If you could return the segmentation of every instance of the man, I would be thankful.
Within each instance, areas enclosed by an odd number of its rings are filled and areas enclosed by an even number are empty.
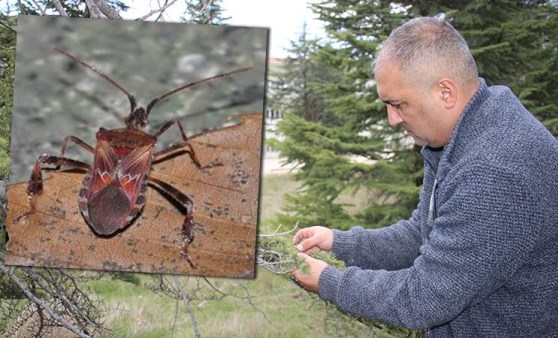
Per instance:
[[[446,22],[432,18],[419,18],[410,21],[392,32],[375,61],[374,70],[379,98],[386,103],[389,125],[400,126],[421,146],[425,164],[423,185],[418,206],[409,219],[381,229],[354,228],[349,231],[339,231],[317,226],[300,230],[292,240],[310,267],[309,272],[295,271],[292,277],[303,287],[338,305],[344,311],[404,327],[425,330],[428,337],[507,337],[511,336],[558,337],[558,142],[521,104],[507,87],[499,86],[490,87],[479,77],[474,60],[464,39]],[[316,250],[331,251],[348,266],[341,271],[307,255]]]

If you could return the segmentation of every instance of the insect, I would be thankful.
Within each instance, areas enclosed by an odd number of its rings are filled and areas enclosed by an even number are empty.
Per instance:
[[[177,120],[168,121],[158,131],[151,135],[143,131],[148,123],[149,114],[156,105],[170,96],[183,90],[213,80],[249,70],[250,68],[242,68],[185,84],[162,94],[150,101],[146,108],[138,107],[134,96],[106,74],[66,51],[56,47],[55,50],[96,73],[128,97],[130,104],[130,113],[125,120],[125,127],[109,130],[101,127],[96,134],[96,144],[94,148],[76,136],[68,136],[64,139],[59,156],[40,155],[33,168],[26,190],[29,197],[30,209],[18,217],[15,222],[36,212],[36,199],[43,188],[42,170],[60,170],[62,167],[86,172],[78,195],[78,207],[86,222],[98,236],[111,236],[124,229],[138,216],[145,204],[145,195],[148,185],[154,186],[171,198],[186,210],[181,232],[182,240],[180,254],[194,269],[195,266],[188,254],[188,248],[194,237],[194,203],[192,199],[172,185],[149,175],[152,163],[161,162],[173,155],[187,153],[198,170],[212,166],[202,167],[192,146],[185,134],[181,123]],[[179,128],[181,140],[160,151],[154,149],[158,138],[175,124]],[[94,155],[93,163],[91,164],[65,157],[64,153],[70,141]]]

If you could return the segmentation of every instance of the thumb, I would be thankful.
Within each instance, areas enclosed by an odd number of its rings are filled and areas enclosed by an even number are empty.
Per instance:
[[[314,247],[319,243],[319,239],[317,236],[313,236],[303,240],[299,243],[296,245],[296,249],[300,252],[305,254],[311,252]]]

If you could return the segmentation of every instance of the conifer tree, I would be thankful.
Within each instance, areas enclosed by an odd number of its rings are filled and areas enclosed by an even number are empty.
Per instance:
[[[294,176],[303,183],[301,192],[287,196],[287,213],[278,219],[283,223],[298,221],[307,225],[316,223],[339,228],[346,228],[358,222],[373,226],[385,225],[401,217],[408,216],[407,212],[417,203],[419,188],[417,184],[418,157],[413,148],[404,142],[401,132],[394,133],[387,124],[385,106],[378,100],[370,72],[371,63],[380,43],[392,29],[404,22],[408,17],[403,11],[394,11],[389,3],[361,1],[323,1],[312,8],[326,24],[329,40],[321,44],[309,57],[318,69],[328,69],[329,76],[328,80],[310,84],[314,90],[326,98],[323,110],[317,114],[327,114],[328,120],[317,122],[308,121],[298,116],[287,114],[279,129],[287,138],[284,142],[276,144],[288,162],[299,163],[301,168]],[[356,215],[349,215],[346,206],[337,199],[343,191],[355,191],[361,188],[371,195],[363,211]]]
[[[520,1],[512,0],[496,1],[480,0],[456,2],[451,1],[427,2],[403,1],[407,4],[413,6],[411,11],[418,15],[435,15],[441,13],[466,39],[478,65],[480,76],[486,79],[489,84],[502,84],[510,87],[519,97],[524,105],[558,137],[558,45],[558,1]]]
[[[15,40],[16,36],[14,28],[15,26],[15,18],[5,16],[0,13],[0,44],[3,48],[0,49],[0,180],[6,180],[9,170],[9,148],[10,136],[11,114],[13,103],[13,86],[15,67]]]
[[[268,104],[270,108],[277,111],[290,113],[299,116],[308,121],[323,121],[328,118],[325,114],[325,109],[324,96],[316,90],[316,84],[327,80],[329,76],[328,69],[323,69],[310,57],[313,51],[317,46],[318,40],[308,38],[307,28],[307,24],[304,23],[300,35],[296,41],[291,41],[291,47],[286,49],[288,55],[282,61],[281,65],[277,68],[271,68],[268,82],[268,86],[270,97]]]
[[[182,19],[184,22],[204,24],[224,24],[230,17],[224,17],[224,11],[221,6],[221,0],[186,0],[186,5],[187,5],[185,14]]]
[[[278,219],[283,223],[319,224],[341,228],[359,224],[372,227],[387,225],[408,216],[417,203],[422,177],[422,160],[415,149],[405,142],[400,132],[387,126],[385,107],[377,98],[369,67],[380,44],[395,27],[416,16],[442,16],[452,24],[467,40],[476,59],[480,73],[490,85],[501,84],[511,87],[527,107],[558,136],[558,89],[556,77],[558,68],[557,3],[552,1],[504,1],[494,2],[485,0],[424,2],[420,1],[404,1],[397,5],[382,1],[376,2],[353,0],[327,0],[313,6],[314,10],[325,23],[329,38],[328,42],[320,45],[308,56],[322,68],[329,68],[334,80],[311,84],[315,89],[326,97],[324,110],[331,118],[317,124],[289,114],[279,128],[287,140],[276,145],[288,162],[299,163],[301,169],[294,177],[303,184],[300,192],[287,196],[287,212]],[[347,189],[361,189],[370,194],[360,212],[349,216],[346,206],[339,202],[339,195]]]

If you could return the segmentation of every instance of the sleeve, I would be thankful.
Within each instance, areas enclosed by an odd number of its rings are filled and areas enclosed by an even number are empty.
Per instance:
[[[420,225],[418,218],[419,212],[415,210],[410,218],[384,228],[378,229],[366,229],[360,226],[355,227],[348,231],[344,231],[334,230],[334,237],[332,251],[336,258],[344,261],[347,266],[357,266],[366,269],[378,269],[395,270],[410,267],[419,254],[419,248],[421,244]]]
[[[344,311],[404,327],[423,329],[445,324],[456,317],[469,306],[478,302],[506,283],[526,260],[534,247],[542,225],[537,197],[517,174],[495,167],[469,166],[452,184],[440,185],[438,195],[451,196],[437,204],[437,216],[428,242],[420,247],[420,254],[411,267],[395,271],[363,269],[352,265],[341,272],[329,265],[319,276],[319,294],[323,299],[334,302]]]

